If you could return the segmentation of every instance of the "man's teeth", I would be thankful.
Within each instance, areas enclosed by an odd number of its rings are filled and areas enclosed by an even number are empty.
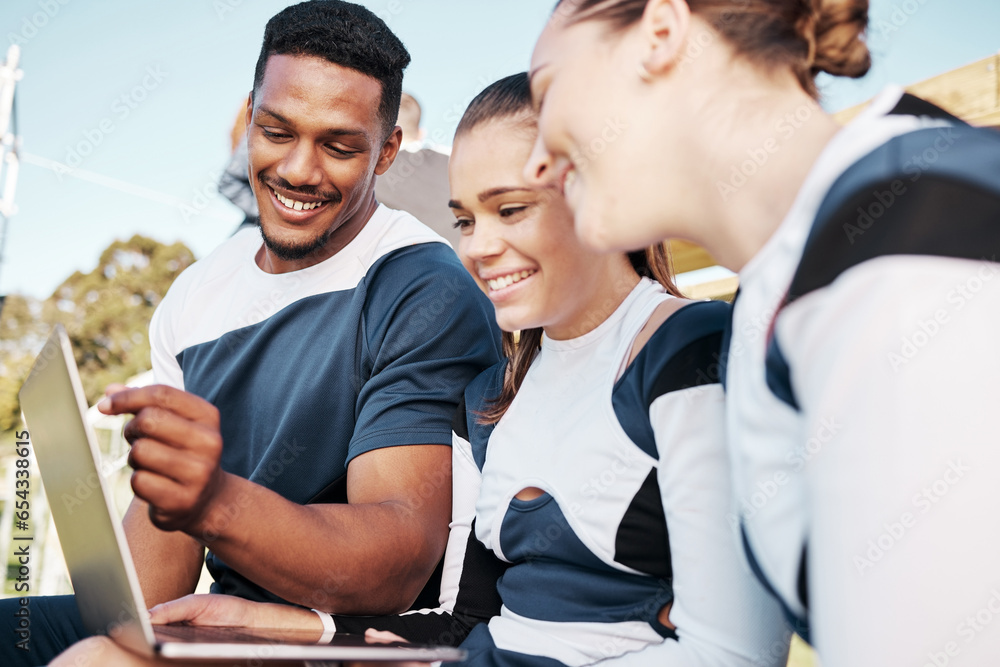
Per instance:
[[[532,275],[536,272],[534,271],[525,270],[523,271],[487,281],[488,284],[491,290],[499,290],[518,282],[523,279]]]
[[[312,210],[324,204],[324,202],[305,203],[300,201],[298,201],[285,197],[275,191],[274,193],[277,199],[286,207],[298,211],[307,210]]]

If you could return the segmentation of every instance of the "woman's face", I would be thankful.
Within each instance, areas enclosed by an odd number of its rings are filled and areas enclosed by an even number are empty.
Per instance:
[[[534,145],[535,132],[521,120],[501,119],[486,122],[457,137],[450,162],[451,205],[462,233],[458,252],[466,268],[493,302],[499,327],[507,331],[542,327],[551,339],[572,338],[592,329],[606,317],[600,306],[607,290],[626,279],[620,275],[627,261],[622,255],[601,255],[583,245],[574,233],[572,212],[554,184],[529,185],[524,178],[524,166]]]
[[[603,23],[591,20],[569,25],[557,14],[547,26],[534,49],[531,67],[533,100],[539,111],[539,141],[525,170],[528,182],[541,182],[548,179],[560,184],[575,215],[577,233],[589,246],[603,251],[639,249],[662,239],[662,230],[647,228],[662,221],[662,214],[656,215],[653,203],[664,185],[654,146],[658,143],[647,132],[648,124],[644,119],[650,101],[643,99],[643,83],[637,74],[637,65],[644,58],[633,34],[609,36]]]

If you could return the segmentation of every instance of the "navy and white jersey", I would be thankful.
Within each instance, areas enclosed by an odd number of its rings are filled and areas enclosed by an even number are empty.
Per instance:
[[[258,228],[245,229],[185,271],[175,282],[150,323],[155,380],[201,396],[220,409],[223,440],[222,469],[269,488],[295,503],[346,502],[346,467],[357,456],[383,447],[431,444],[451,445],[451,420],[467,383],[500,358],[500,343],[491,306],[445,242],[410,215],[380,206],[355,239],[333,257],[303,270],[273,275],[260,270],[254,258],[262,243]],[[277,599],[232,570],[210,552],[207,563],[216,583],[212,590],[259,600]]]
[[[743,564],[731,518],[730,472],[723,441],[723,401],[719,379],[718,352],[730,307],[719,302],[699,302],[682,307],[661,326],[627,368],[634,340],[656,308],[670,298],[658,284],[643,279],[612,316],[589,333],[571,340],[545,340],[509,410],[496,425],[482,425],[479,414],[499,392],[505,367],[501,365],[477,378],[466,391],[466,413],[457,425],[453,450],[456,500],[453,532],[454,544],[464,544],[470,532],[507,567],[497,583],[503,608],[487,625],[477,627],[466,643],[472,664],[589,664],[612,657],[636,665],[785,665],[788,638],[778,606]],[[656,615],[669,603],[676,633],[659,622]],[[530,501],[515,497],[526,489],[540,489],[544,494]]]
[[[891,88],[832,140],[813,168],[786,220],[741,273],[741,290],[735,306],[727,373],[728,423],[744,540],[753,566],[817,648],[825,667],[918,664],[991,664],[1000,653],[1000,624],[984,622],[1000,614],[1000,532],[994,514],[1000,503],[1000,422],[997,417],[1000,323],[1000,151],[1000,134],[968,127],[925,102]]]

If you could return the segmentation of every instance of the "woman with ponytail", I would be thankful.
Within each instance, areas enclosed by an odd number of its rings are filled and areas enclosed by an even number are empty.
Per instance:
[[[784,665],[788,645],[778,607],[742,565],[735,538],[729,470],[723,444],[723,409],[717,353],[730,312],[727,303],[684,301],[673,286],[668,257],[661,242],[638,252],[602,254],[587,248],[574,235],[572,214],[554,183],[528,185],[522,172],[538,133],[526,74],[497,81],[472,102],[457,130],[450,168],[453,210],[462,233],[458,255],[493,302],[509,360],[479,377],[466,389],[464,412],[456,419],[453,464],[457,497],[478,496],[473,513],[456,511],[453,526],[464,516],[479,544],[508,565],[497,585],[503,608],[486,624],[476,626],[464,644],[475,665],[587,665],[609,658],[663,665]]]
[[[675,236],[701,244],[725,267],[739,273],[741,285],[724,351],[727,423],[740,537],[749,567],[779,601],[795,629],[814,644],[825,667],[943,664],[993,664],[1000,653],[1000,624],[983,625],[1000,572],[1000,530],[993,515],[1000,502],[1000,449],[997,445],[1000,307],[1000,138],[995,132],[973,128],[897,87],[889,87],[853,122],[842,128],[817,104],[817,73],[855,77],[865,74],[871,61],[863,38],[869,16],[867,0],[562,0],[536,45],[531,74],[534,103],[540,110],[540,137],[525,173],[531,184],[559,183],[576,215],[577,234],[594,249],[621,252]]]

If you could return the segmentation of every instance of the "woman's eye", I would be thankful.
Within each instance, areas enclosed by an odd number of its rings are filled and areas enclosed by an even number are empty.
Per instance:
[[[453,226],[455,228],[463,231],[470,230],[474,224],[473,220],[469,218],[458,218],[455,222]]]
[[[501,218],[510,218],[516,216],[524,211],[529,207],[525,206],[516,206],[514,207],[502,208],[499,212]]]

